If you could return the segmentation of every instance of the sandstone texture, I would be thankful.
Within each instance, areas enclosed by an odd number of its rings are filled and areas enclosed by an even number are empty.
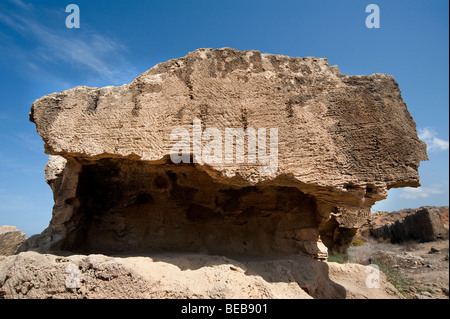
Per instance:
[[[0,226],[0,255],[6,256],[13,255],[17,251],[21,244],[25,241],[26,235],[14,226]]]
[[[376,238],[390,239],[391,242],[396,243],[410,241],[415,241],[424,242],[435,241],[439,239],[448,239],[449,235],[448,222],[448,207],[421,207],[414,209],[406,209],[394,212],[377,214],[372,219],[370,233]],[[446,215],[447,225],[444,222]]]
[[[427,160],[426,145],[418,139],[415,124],[402,99],[398,85],[392,76],[381,74],[354,76],[343,75],[324,58],[298,58],[225,48],[221,49],[198,49],[184,57],[159,64],[124,86],[98,88],[80,87],[42,97],[34,102],[29,116],[45,143],[45,152],[52,155],[46,169],[46,179],[54,193],[55,204],[50,225],[43,233],[27,240],[21,249],[48,252],[64,250],[86,254],[96,253],[195,252],[224,255],[267,256],[301,254],[319,259],[327,258],[327,249],[344,252],[359,227],[368,223],[371,205],[385,197],[389,188],[420,185],[418,170],[421,161]],[[246,134],[254,130],[277,128],[278,140],[266,140],[270,146],[278,145],[276,171],[262,171],[263,163],[250,161],[254,156],[244,138],[231,140],[236,148],[244,147],[244,161],[205,163],[199,151],[208,146],[208,138],[194,143],[195,120],[201,121],[202,128],[216,128],[223,136],[226,128],[242,129]],[[192,140],[184,146],[190,150],[190,162],[175,164],[170,157],[175,141],[170,138],[173,130],[182,128],[192,133]]]
[[[254,259],[238,260],[225,257],[196,254],[185,254],[157,255],[150,257],[110,257],[103,255],[82,255],[60,256],[39,253],[30,251],[7,257],[0,257],[0,298],[11,299],[62,299],[148,298],[217,299],[221,298],[232,299],[239,298],[262,299],[287,298],[304,299],[318,298],[351,299],[389,299],[402,297],[392,285],[386,281],[386,277],[381,272],[379,288],[367,288],[365,282],[367,275],[365,266],[354,264],[342,264],[321,262],[298,256],[273,259]]]

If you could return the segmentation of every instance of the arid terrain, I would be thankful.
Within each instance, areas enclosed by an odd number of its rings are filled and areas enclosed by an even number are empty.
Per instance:
[[[381,271],[385,273],[389,280],[406,299],[438,299],[449,298],[448,294],[449,282],[449,263],[448,259],[449,243],[448,239],[433,242],[421,243],[410,242],[402,244],[378,243],[367,243],[363,246],[351,247],[349,250],[349,262],[365,264],[374,263],[380,266]]]
[[[402,294],[405,298],[412,299],[449,299],[449,242],[448,238],[443,238],[428,242],[420,242],[416,240],[411,240],[395,244],[390,243],[390,239],[375,239],[366,232],[355,240],[349,250],[348,262],[364,264],[374,263],[380,266],[380,269],[387,275],[388,279]],[[389,213],[383,212],[376,213],[372,215],[371,227],[379,227],[388,223],[392,223],[401,218],[407,215],[404,209],[403,211]],[[439,212],[443,222],[448,231],[449,210],[448,207],[438,207]]]
[[[449,275],[449,240],[442,238],[428,242],[409,241],[396,244],[390,243],[388,239],[376,239],[367,231],[363,231],[353,241],[347,254],[331,254],[326,262],[298,256],[232,258],[202,254],[176,253],[141,255],[75,255],[67,252],[57,255],[27,251],[8,256],[0,256],[0,298],[14,299],[29,298],[173,298],[222,298],[263,299],[267,298],[298,299],[323,298],[344,299],[448,299]],[[377,265],[381,271],[379,288],[367,288],[368,264]],[[9,247],[15,240],[18,244],[23,241],[23,234],[12,226],[4,228]],[[448,208],[438,208],[442,215],[441,221],[448,221]],[[380,212],[371,226],[384,226],[379,220]],[[388,216],[383,220],[391,222],[397,221]]]
[[[59,256],[28,251],[12,256],[0,256],[0,298],[11,299],[129,299],[301,299],[398,299],[403,297],[381,274],[380,287],[373,289],[366,287],[366,267],[358,264],[342,264],[331,262],[318,261],[298,256],[272,257],[233,258],[200,254],[157,254],[149,256],[133,256],[77,255]]]
[[[393,76],[380,73],[356,76],[343,74],[325,58],[293,57],[228,48],[208,49],[201,48],[179,58],[160,63],[125,85],[99,88],[82,86],[44,96],[34,101],[29,118],[42,138],[46,154],[51,155],[45,169],[45,178],[53,192],[55,203],[49,225],[43,232],[23,240],[23,235],[10,226],[5,228],[2,237],[8,242],[5,257],[0,257],[0,296],[7,298],[293,298],[376,299],[414,297],[437,297],[439,293],[426,286],[409,284],[407,271],[421,268],[446,270],[438,261],[449,249],[439,246],[431,257],[427,255],[428,246],[406,252],[404,242],[432,242],[449,237],[438,208],[424,207],[402,213],[388,213],[366,230],[373,204],[386,198],[391,188],[420,186],[419,164],[428,159],[426,144],[419,138],[415,123],[402,98],[400,88]],[[377,288],[368,283],[369,264],[376,263],[382,271]],[[444,296],[448,282],[435,278],[424,278],[417,281],[437,282]]]

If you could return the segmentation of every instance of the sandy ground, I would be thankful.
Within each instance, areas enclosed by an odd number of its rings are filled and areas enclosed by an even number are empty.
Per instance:
[[[400,267],[399,270],[404,276],[411,279],[413,283],[406,291],[408,298],[423,298],[436,299],[449,298],[448,294],[449,284],[449,263],[448,259],[449,247],[449,241],[447,240],[418,244],[416,248],[411,251],[414,255],[422,257],[424,259],[424,263],[420,265],[403,268]],[[431,248],[439,249],[439,253],[430,253]]]
[[[384,275],[381,276],[380,286],[375,288],[366,286],[367,267],[362,265],[317,261],[297,256],[289,256],[277,258],[235,259],[226,257],[195,254],[171,254],[147,256],[119,257],[100,255],[76,255],[60,256],[30,252],[25,252],[14,256],[0,257],[0,298],[10,299],[25,298],[84,298],[93,299],[116,298],[165,298],[258,299],[313,299],[402,299],[401,294],[389,283]]]

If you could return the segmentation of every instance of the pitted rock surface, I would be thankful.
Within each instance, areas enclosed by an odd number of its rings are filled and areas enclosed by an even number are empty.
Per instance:
[[[392,76],[381,74],[355,76],[343,75],[324,58],[300,58],[223,48],[219,49],[198,49],[184,57],[159,64],[124,86],[98,88],[80,87],[42,97],[34,102],[30,115],[45,143],[45,152],[51,155],[46,177],[54,192],[55,204],[52,221],[43,234],[30,238],[22,248],[48,251],[64,249],[86,253],[117,251],[191,251],[221,254],[265,255],[301,253],[321,259],[326,258],[327,248],[343,252],[359,227],[367,223],[371,205],[386,197],[389,188],[420,185],[418,170],[421,161],[427,160],[426,145],[417,136],[415,124],[404,102],[398,85]],[[276,128],[278,132],[278,166],[272,174],[261,174],[260,163],[250,163],[249,147],[244,147],[245,163],[171,163],[170,156],[174,142],[170,137],[174,129],[181,128],[193,133],[193,120],[201,120],[202,129],[216,128],[224,135],[225,128],[250,129]],[[199,158],[192,139],[192,158]],[[246,140],[233,139],[235,146],[241,146]],[[202,140],[200,150],[210,141]]]

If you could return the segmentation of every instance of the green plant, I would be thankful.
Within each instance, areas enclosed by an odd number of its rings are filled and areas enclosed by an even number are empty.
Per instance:
[[[381,237],[377,239],[377,242],[380,244],[387,244],[391,243],[391,238],[381,238]]]
[[[416,292],[419,293],[423,292],[427,292],[431,294],[434,294],[435,292],[434,290],[430,288],[424,289],[418,287],[417,289],[416,287]]]
[[[334,262],[338,263],[343,264],[347,262],[348,262],[348,256],[344,254],[334,253],[333,253],[329,255],[327,259],[328,262]]]
[[[353,239],[350,244],[350,246],[364,246],[365,244],[366,243],[362,240],[358,238],[353,238]]]

